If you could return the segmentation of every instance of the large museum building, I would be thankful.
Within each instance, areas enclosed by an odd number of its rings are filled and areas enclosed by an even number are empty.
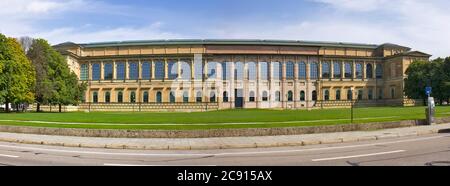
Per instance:
[[[154,40],[150,41],[131,41],[82,44],[64,43],[54,46],[59,51],[66,56],[70,67],[77,75],[81,83],[87,83],[87,90],[79,107],[81,109],[96,111],[153,111],[157,110],[186,111],[240,108],[260,108],[303,109],[337,107],[357,103],[384,105],[403,105],[414,104],[414,100],[407,100],[404,95],[404,80],[407,67],[415,60],[428,60],[430,55],[406,47],[388,43],[380,45],[328,42],[288,41],[282,40]]]

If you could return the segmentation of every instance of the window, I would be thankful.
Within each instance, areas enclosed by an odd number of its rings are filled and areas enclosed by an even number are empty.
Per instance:
[[[289,102],[292,102],[293,100],[293,92],[292,91],[288,91],[287,97]]]
[[[158,103],[162,103],[162,94],[159,90],[156,94],[156,102]]]
[[[123,103],[123,92],[119,91],[117,95],[117,102],[119,103]]]
[[[184,80],[190,80],[191,78],[191,65],[190,67],[189,63],[182,61],[181,64],[181,78]]]
[[[189,101],[189,92],[188,91],[184,91],[183,96],[183,101],[184,103],[188,103]]]
[[[168,76],[169,80],[174,80],[178,78],[178,63],[174,61],[169,61],[168,64],[169,78]]]
[[[208,78],[211,79],[216,79],[217,77],[217,62],[210,62],[207,64],[208,70]]]
[[[318,99],[317,95],[317,91],[312,91],[312,99],[313,101],[317,101],[317,97]]]
[[[98,103],[98,92],[93,92],[93,103]]]
[[[330,99],[330,95],[329,90],[325,90],[324,93],[324,99],[325,101],[329,101]]]
[[[347,100],[353,100],[352,90],[349,89],[347,92]]]
[[[344,66],[345,70],[345,78],[352,78],[352,74],[353,72],[351,63],[347,62],[346,62]]]
[[[301,62],[298,64],[299,76],[298,74],[299,78],[300,79],[306,79],[307,72],[306,71],[306,64],[305,62]]]
[[[254,91],[251,91],[249,94],[249,102],[255,102],[255,95]]]
[[[322,78],[330,78],[330,64],[329,62],[326,62],[322,63]]]
[[[289,79],[294,79],[294,63],[292,62],[287,62],[286,65],[286,78]]]
[[[370,78],[369,79],[373,78],[373,70],[372,63],[371,65],[370,63],[366,65],[366,78]]]
[[[358,90],[358,100],[363,100],[363,94],[364,96],[363,90]]]
[[[395,88],[391,88],[391,99],[395,99]]]
[[[147,91],[144,91],[143,96],[143,101],[144,103],[148,103],[149,101],[149,95]]]
[[[129,65],[129,79],[132,80],[138,80],[139,77],[138,62],[130,62]]]
[[[194,63],[194,78],[197,80],[202,80],[203,78],[203,65],[201,60],[195,60]]]
[[[105,93],[105,101],[106,103],[110,103],[111,98],[110,100],[110,98],[111,96],[109,91]]]
[[[378,98],[379,99],[383,99],[383,89],[379,89]]]
[[[263,91],[262,97],[262,101],[268,101],[268,92],[267,91]]]
[[[176,96],[174,91],[170,91],[169,96],[169,102],[171,103],[175,103],[176,101]]]
[[[93,64],[92,65],[92,80],[96,81],[100,80],[101,75],[100,72],[100,65],[99,63],[95,63]]]
[[[357,63],[356,66],[356,78],[358,79],[362,79],[363,77],[362,71],[363,72],[362,66],[364,66],[360,63]]]
[[[163,80],[165,77],[165,71],[164,62],[160,61],[156,61],[158,62],[155,62],[155,78],[158,80]]]
[[[281,101],[281,95],[280,91],[276,91],[275,94],[275,101],[279,101],[277,102]]]
[[[224,91],[223,94],[223,102],[229,102],[228,92]]]
[[[263,80],[268,80],[269,76],[270,71],[269,73],[269,71],[268,62],[260,62],[260,69],[261,67],[260,71],[261,69],[260,76],[261,76],[260,79]]]
[[[130,102],[132,103],[136,103],[136,94],[133,90],[130,94]]]
[[[381,64],[377,64],[376,67],[376,78],[378,79],[382,79],[383,77],[383,68]]]
[[[282,76],[282,63],[278,62],[273,62],[273,76],[274,80],[281,80]]]
[[[104,63],[104,80],[112,80],[113,78],[113,64],[111,63]]]
[[[210,103],[215,103],[216,101],[216,94],[213,90],[210,94]]]
[[[305,91],[301,91],[300,94],[300,101],[305,101],[306,99]]]
[[[310,64],[310,78],[313,79],[318,79],[318,73],[319,75],[318,70],[318,64],[315,62],[314,62]]]
[[[336,90],[336,95],[335,96],[336,98],[335,99],[339,101],[340,99],[341,101],[341,90]]]
[[[230,80],[231,72],[230,74],[231,64],[230,62],[223,62],[222,64],[221,62],[222,70],[222,80]]]
[[[237,80],[243,80],[244,72],[244,64],[241,62],[236,62],[235,64],[234,75],[234,79]]]
[[[334,62],[333,65],[334,65],[333,67],[334,75],[333,75],[335,79],[340,79],[342,74],[341,73],[341,63],[339,62]]]
[[[373,91],[374,90],[370,89],[368,91],[368,98],[369,100],[373,100]]]
[[[202,101],[202,94],[199,90],[196,95],[196,101],[197,103],[201,103]]]
[[[80,74],[80,80],[84,81],[88,80],[88,70],[89,72],[88,67],[88,65],[87,64],[83,64],[81,65]]]
[[[117,62],[116,65],[116,70],[117,70],[116,74],[116,78],[119,80],[125,80],[125,63],[123,62]]]
[[[255,64],[255,62],[249,62],[248,65],[248,80],[256,80],[257,76],[256,62]]]
[[[151,78],[151,63],[149,62],[143,62],[142,65],[142,79],[145,80],[150,80]]]

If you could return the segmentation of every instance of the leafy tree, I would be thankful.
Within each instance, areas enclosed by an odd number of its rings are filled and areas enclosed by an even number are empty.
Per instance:
[[[424,61],[416,61],[412,63],[411,63],[409,67],[406,72],[407,77],[408,76],[405,80],[405,88],[404,90],[407,97],[411,99],[421,99],[425,100],[427,96],[424,91],[426,86],[429,84],[430,74],[428,68],[428,63],[430,62]]]

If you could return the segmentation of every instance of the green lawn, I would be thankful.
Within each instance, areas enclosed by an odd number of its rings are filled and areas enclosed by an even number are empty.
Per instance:
[[[81,112],[69,113],[0,113],[0,125],[38,126],[43,127],[112,129],[179,129],[183,130],[204,129],[231,128],[257,128],[280,127],[344,124],[350,123],[350,109],[328,109],[326,110],[315,110],[311,111],[299,110],[231,110],[207,112],[183,113],[161,113],[99,112],[85,113]],[[424,107],[375,107],[373,108],[356,108],[354,111],[355,123],[363,123],[385,121],[394,121],[418,119],[425,119]],[[450,107],[437,107],[437,117],[450,117]],[[34,121],[57,122],[53,123],[34,122]]]

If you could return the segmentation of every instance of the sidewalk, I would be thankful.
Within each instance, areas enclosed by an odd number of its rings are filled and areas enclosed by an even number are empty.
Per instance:
[[[437,133],[441,130],[450,129],[450,123],[444,124],[428,126],[421,126],[405,128],[388,129],[375,131],[342,132],[338,133],[314,134],[283,136],[240,137],[208,138],[187,138],[183,139],[161,138],[140,139],[132,138],[102,138],[82,137],[60,136],[39,135],[10,133],[0,133],[0,141],[7,142],[14,142],[30,144],[36,144],[51,145],[73,147],[102,148],[120,149],[159,150],[196,150],[219,149],[254,148],[270,147],[299,146],[321,144],[327,144],[349,142],[373,140],[392,138],[407,136],[416,136]]]

